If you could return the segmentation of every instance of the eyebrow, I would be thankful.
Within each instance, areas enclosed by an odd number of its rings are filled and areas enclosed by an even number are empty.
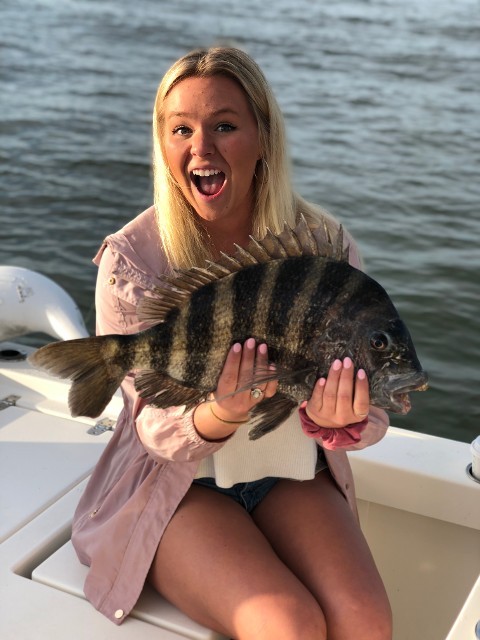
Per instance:
[[[217,117],[226,114],[233,114],[235,115],[239,113],[233,108],[229,107],[224,107],[212,113],[209,117]],[[168,115],[166,119],[178,118],[191,117],[191,114],[187,112],[175,111]]]

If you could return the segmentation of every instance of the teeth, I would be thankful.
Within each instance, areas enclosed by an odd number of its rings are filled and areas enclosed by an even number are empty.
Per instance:
[[[204,177],[208,177],[213,175],[217,175],[222,172],[221,171],[217,169],[205,170],[199,169],[195,169],[192,171],[193,175]]]

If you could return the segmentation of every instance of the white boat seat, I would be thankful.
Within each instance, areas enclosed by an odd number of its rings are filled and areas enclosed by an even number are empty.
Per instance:
[[[111,435],[107,433],[97,436],[91,436],[87,432],[90,425],[62,417],[35,412],[16,406],[9,406],[0,411],[0,500],[2,515],[0,519],[0,543],[8,538],[65,494],[90,474]]]
[[[152,587],[146,585],[140,598],[130,615],[151,624],[174,632],[187,638],[198,640],[224,640],[224,636],[218,634],[194,622],[155,592]],[[35,569],[32,574],[32,580],[60,590],[84,599],[83,586],[88,569],[79,562],[70,540]]]

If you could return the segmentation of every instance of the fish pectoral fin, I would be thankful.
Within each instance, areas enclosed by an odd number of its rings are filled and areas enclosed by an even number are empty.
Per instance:
[[[251,427],[248,434],[250,440],[256,440],[278,427],[284,421],[288,418],[298,403],[279,392],[273,396],[264,400],[253,408],[251,412]]]
[[[141,397],[147,399],[150,405],[161,408],[184,405],[188,410],[206,396],[205,392],[200,390],[185,386],[178,381],[165,374],[159,373],[153,370],[145,370],[138,373],[135,378],[135,388]]]
[[[305,382],[308,376],[315,372],[317,368],[310,366],[304,369],[292,370],[275,365],[275,369],[265,368],[256,368],[254,372],[253,377],[237,388],[233,395],[237,393],[242,392],[255,387],[275,380],[281,383],[290,384]]]

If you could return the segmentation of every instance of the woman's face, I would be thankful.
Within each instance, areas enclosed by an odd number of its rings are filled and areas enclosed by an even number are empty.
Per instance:
[[[202,219],[212,221],[233,217],[246,220],[251,217],[253,208],[253,180],[255,168],[260,155],[257,124],[244,91],[237,82],[228,77],[219,75],[205,78],[195,77],[184,79],[171,90],[164,103],[165,115],[164,143],[167,162],[185,197]]]

